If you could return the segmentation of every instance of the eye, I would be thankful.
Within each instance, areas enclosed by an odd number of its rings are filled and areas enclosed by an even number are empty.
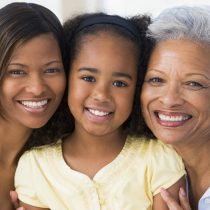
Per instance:
[[[128,86],[127,83],[126,83],[122,81],[114,81],[113,84],[114,86],[119,87],[127,87]]]
[[[44,73],[51,74],[55,74],[61,72],[61,69],[57,68],[48,68],[50,69],[46,69],[44,72]]]
[[[193,90],[199,90],[204,88],[208,88],[208,85],[201,84],[200,82],[194,81],[189,81],[185,82],[186,89],[187,88]]]
[[[82,79],[83,80],[87,82],[93,83],[91,82],[96,82],[96,79],[94,77],[90,76],[83,76]]]
[[[15,77],[26,75],[26,72],[23,70],[8,70],[7,74]]]
[[[165,82],[162,78],[158,77],[152,77],[148,79],[145,81],[153,86],[158,86],[163,85],[161,84]]]

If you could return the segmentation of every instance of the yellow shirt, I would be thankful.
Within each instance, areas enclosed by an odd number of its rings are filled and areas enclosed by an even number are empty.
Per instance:
[[[172,185],[186,173],[181,159],[171,147],[163,144],[159,141],[153,140],[148,140],[132,138],[128,138],[121,152],[114,160],[99,171],[92,180],[87,176],[79,172],[72,170],[65,162],[62,155],[61,140],[55,146],[44,146],[25,153],[21,158],[18,165],[15,178],[15,182],[16,190],[20,199],[24,202],[31,205],[44,208],[49,208],[52,210],[152,210],[153,196],[158,193],[161,187],[169,188]]]

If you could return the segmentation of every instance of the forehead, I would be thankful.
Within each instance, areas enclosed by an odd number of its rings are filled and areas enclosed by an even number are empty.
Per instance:
[[[110,41],[113,40],[112,42],[122,43],[122,44],[131,46],[131,47],[135,48],[135,43],[128,37],[123,35],[116,31],[112,30],[99,30],[101,31],[97,31],[93,33],[91,33],[83,34],[80,39],[81,45],[81,47],[83,43],[86,43],[90,41],[98,41],[102,42],[110,40]]]
[[[39,54],[44,53],[45,53],[44,57],[47,57],[58,53],[59,52],[60,54],[60,48],[57,41],[52,34],[42,34],[40,35],[39,35],[23,41],[23,40],[18,43],[14,49],[11,55],[11,59],[15,60],[13,59],[23,58],[27,55],[34,54],[34,56],[39,56]]]
[[[130,74],[137,74],[138,61],[137,57],[134,51],[133,45],[129,42],[122,40],[118,37],[114,35],[107,33],[101,33],[99,34],[89,35],[85,37],[79,51],[78,52],[72,61],[71,68],[72,66],[71,72],[76,72],[80,68],[93,68],[98,70],[98,72],[103,72],[110,73],[118,71],[122,72],[126,72]]]
[[[81,58],[82,54],[84,56],[94,57],[93,56],[101,57],[102,54],[107,56],[105,57],[107,57],[115,55],[112,60],[116,59],[121,56],[126,56],[133,57],[137,58],[136,53],[135,46],[132,41],[123,37],[117,35],[113,33],[107,32],[98,32],[95,34],[90,34],[83,36],[81,40],[80,39],[80,44],[77,49],[76,59],[79,55]]]
[[[205,46],[202,44],[194,42],[190,40],[168,40],[166,41],[162,41],[155,46],[153,50],[150,59],[149,64],[150,68],[152,66],[169,67],[173,68],[172,67],[180,68],[183,70],[182,71],[186,69],[190,70],[190,68],[201,69],[208,71],[210,71],[210,48],[209,46]]]

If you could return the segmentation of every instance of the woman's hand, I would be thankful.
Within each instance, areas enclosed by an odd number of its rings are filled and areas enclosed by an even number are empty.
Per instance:
[[[191,208],[189,202],[189,201],[183,188],[180,188],[179,192],[179,196],[180,204],[175,200],[167,190],[162,188],[160,194],[161,192],[161,195],[163,199],[166,203],[169,209],[170,210],[191,210]]]
[[[10,191],[10,194],[11,200],[13,204],[15,209],[18,210],[27,210],[25,208],[20,206],[17,193],[14,191]]]

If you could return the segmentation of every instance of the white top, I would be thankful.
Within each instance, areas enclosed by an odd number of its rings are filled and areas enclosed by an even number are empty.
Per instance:
[[[203,195],[199,201],[198,208],[198,210],[210,210],[210,186],[205,193]]]

